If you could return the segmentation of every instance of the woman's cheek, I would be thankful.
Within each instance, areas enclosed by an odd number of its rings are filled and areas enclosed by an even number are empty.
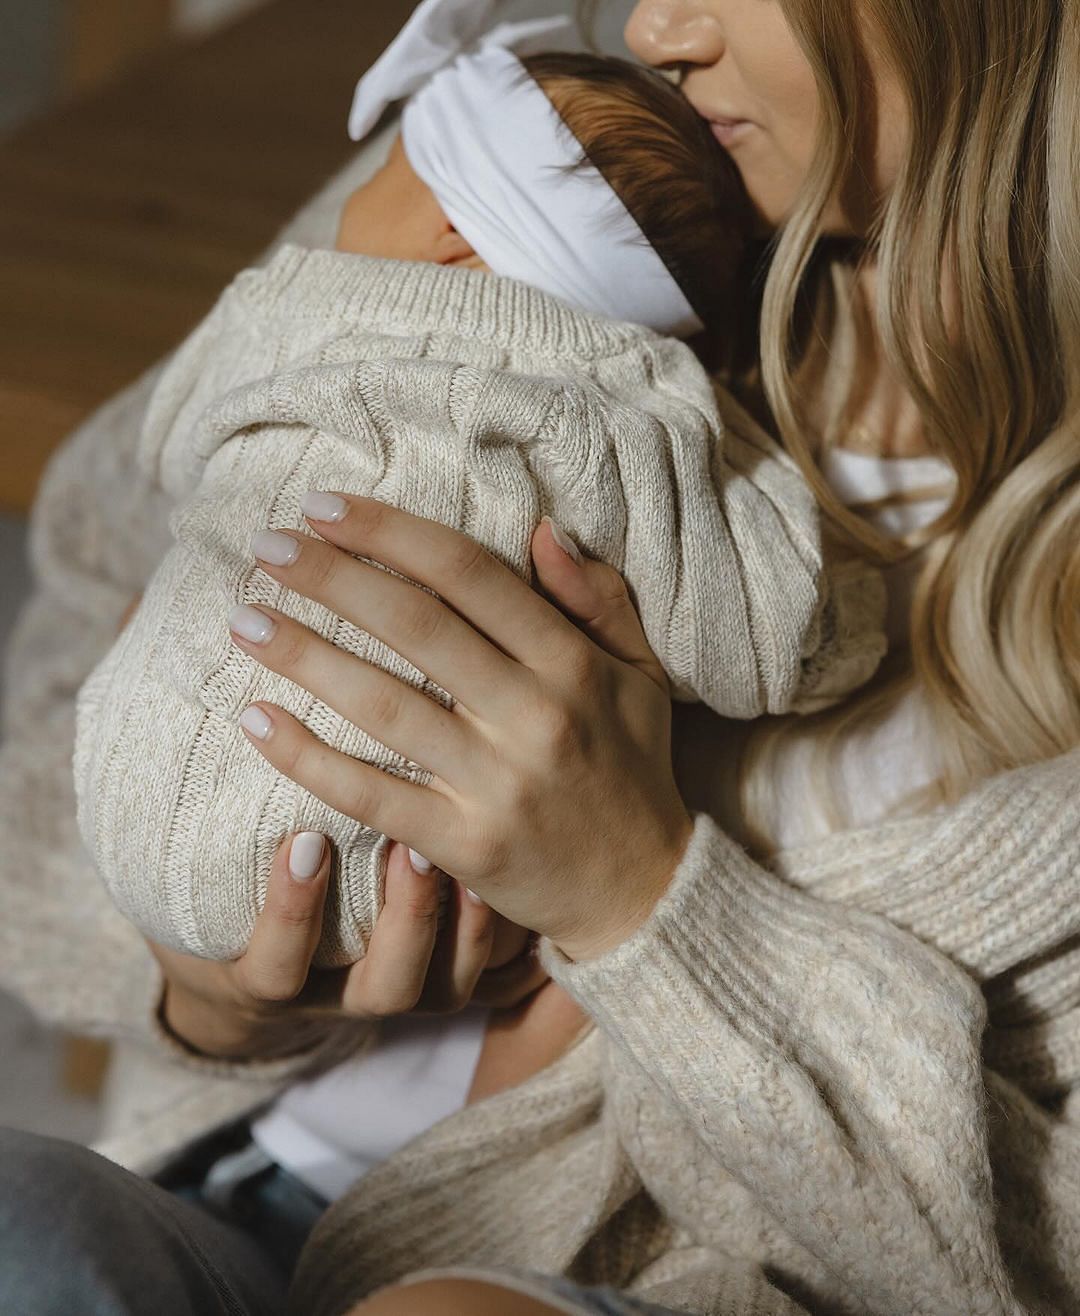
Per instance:
[[[785,169],[783,162],[767,149],[753,149],[756,144],[746,140],[731,154],[741,174],[744,184],[759,217],[770,231],[778,227],[790,213],[799,185],[799,180],[790,168]]]
[[[773,231],[790,217],[809,173],[813,159],[814,141],[803,132],[791,130],[785,140],[759,128],[753,136],[748,136],[729,151],[760,219],[769,231]],[[856,231],[851,218],[846,214],[837,196],[828,202],[822,217],[822,229],[829,234],[850,236]]]

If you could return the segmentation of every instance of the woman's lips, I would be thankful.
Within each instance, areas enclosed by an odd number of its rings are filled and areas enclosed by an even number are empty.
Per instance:
[[[709,125],[712,132],[722,146],[730,147],[742,140],[754,125],[751,121],[736,119],[711,119]]]

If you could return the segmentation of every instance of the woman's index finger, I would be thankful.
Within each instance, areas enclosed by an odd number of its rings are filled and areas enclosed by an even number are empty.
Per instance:
[[[433,591],[514,660],[535,668],[558,659],[566,642],[579,640],[579,632],[557,609],[477,541],[462,532],[372,498],[336,492],[317,491],[301,498],[301,509],[321,536],[344,550],[381,563]]]

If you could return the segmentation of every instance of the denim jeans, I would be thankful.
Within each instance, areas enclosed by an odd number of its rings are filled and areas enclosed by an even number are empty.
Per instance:
[[[271,1316],[284,1312],[291,1265],[319,1209],[294,1191],[296,1182],[271,1170],[247,1193],[236,1220],[219,1217],[201,1203],[197,1184],[177,1181],[172,1190],[136,1176],[81,1146],[53,1139],[0,1128],[0,1312],[20,1316],[102,1316]]]
[[[0,1316],[251,1316],[283,1315],[293,1262],[322,1206],[290,1176],[273,1169],[247,1184],[230,1205],[231,1220],[214,1214],[203,1200],[207,1157],[198,1150],[159,1183],[142,1179],[79,1145],[0,1128]],[[679,1316],[674,1310],[632,1298],[607,1287],[584,1288],[565,1278],[522,1269],[500,1268],[498,1277],[513,1291],[550,1295],[554,1310],[564,1310],[559,1297],[591,1316]],[[513,1283],[513,1274],[532,1282],[523,1291]]]

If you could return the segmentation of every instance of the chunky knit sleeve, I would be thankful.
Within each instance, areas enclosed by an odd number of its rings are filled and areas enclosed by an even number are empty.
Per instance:
[[[140,421],[157,374],[155,369],[104,406],[68,438],[50,459],[30,515],[29,540],[34,591],[19,615],[6,657],[0,774],[0,982],[45,1018],[79,1031],[121,1034],[149,1031],[160,984],[156,964],[142,940],[112,907],[77,833],[71,766],[76,691],[91,668],[111,644],[123,609],[146,582],[167,546],[167,499],[135,470],[133,456]]]
[[[148,402],[169,363],[167,358],[104,403],[51,454],[29,517],[29,545],[34,589],[18,615],[4,657],[3,697],[0,701],[0,987],[20,997],[44,1020],[74,1031],[135,1040],[149,1061],[154,1057],[205,1082],[215,1073],[231,1088],[253,1081],[252,1100],[303,1061],[239,1067],[199,1061],[172,1042],[158,1025],[161,973],[140,936],[109,899],[78,832],[72,766],[77,691],[113,643],[122,614],[134,595],[144,590],[173,540],[167,522],[177,500],[137,458]],[[281,238],[310,244],[331,243],[343,199],[380,165],[396,130],[390,122],[294,218]]]
[[[596,959],[573,963],[546,940],[540,954],[550,974],[588,1010],[608,1039],[612,1067],[607,1085],[627,1149],[655,1200],[686,1217],[688,1199],[696,1204],[694,1228],[702,1245],[724,1245],[710,1230],[738,1202],[742,1228],[761,1214],[759,1244],[774,1220],[802,1251],[784,1258],[817,1310],[980,1314],[1075,1311],[1080,1298],[1080,1137],[1054,1110],[985,1065],[981,1051],[988,1006],[975,976],[936,947],[867,907],[821,898],[756,863],[705,814],[700,814],[685,858],[651,916],[628,940]],[[1011,906],[991,907],[1025,863],[985,819],[1009,794],[1008,780],[975,791],[967,802],[923,820],[911,852],[890,848],[881,831],[866,834],[896,908],[906,883],[909,914],[944,932],[951,920],[965,924],[964,958],[989,960],[1010,937],[1022,955],[1053,922],[1059,938],[1077,918],[1075,891],[1054,892],[1014,881]],[[1032,839],[1053,828],[1072,859],[1069,887],[1075,886],[1077,808],[1063,790],[1066,763],[1058,765],[1058,783],[1026,822]],[[688,1133],[698,1147],[675,1166],[663,1150]],[[851,883],[857,870],[858,833],[840,857]],[[946,903],[952,886],[954,918],[930,924],[930,905]],[[1063,810],[1072,820],[1063,836],[1057,819]],[[814,874],[792,868],[811,887]]]

